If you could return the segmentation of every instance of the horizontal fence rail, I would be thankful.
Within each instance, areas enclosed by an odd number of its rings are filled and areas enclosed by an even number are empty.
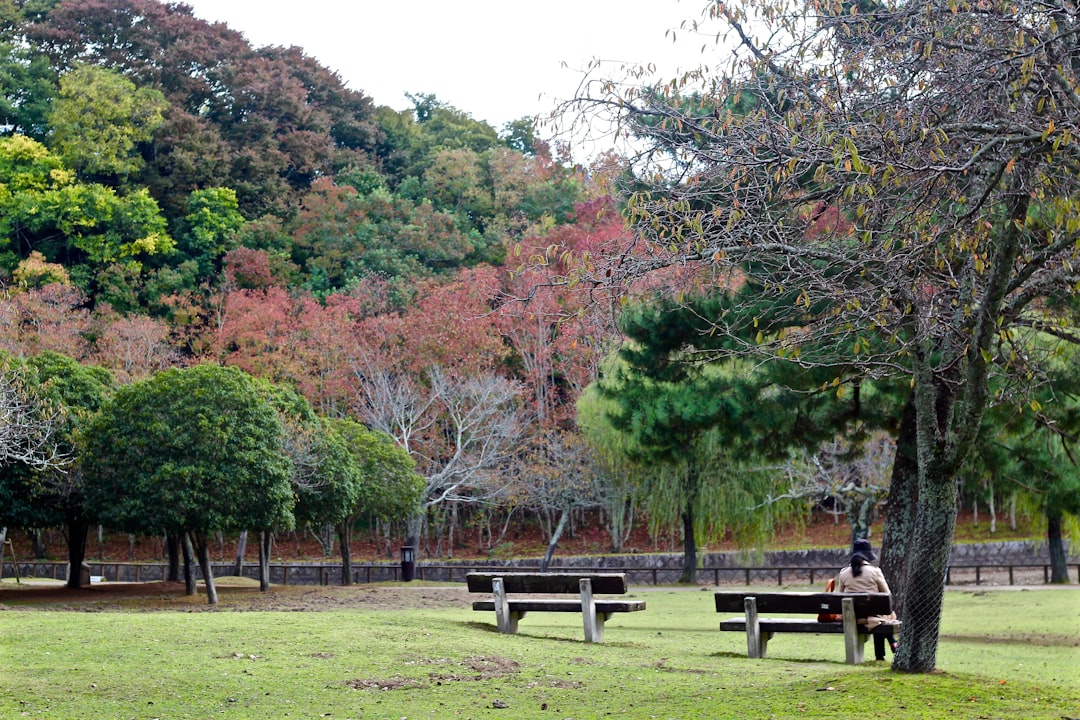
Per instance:
[[[735,584],[750,586],[756,584],[823,583],[839,571],[838,567],[819,566],[815,567],[794,566],[722,567],[706,566],[698,570],[699,583],[711,581],[714,585]],[[947,570],[946,585],[990,583],[1012,585],[1034,584],[1041,578],[1042,583],[1049,583],[1051,565],[1039,562],[1012,563],[968,563],[951,565]],[[341,563],[270,563],[270,583],[285,585],[341,585]],[[97,562],[87,561],[92,582],[162,582],[167,576],[167,562]],[[517,570],[537,570],[536,564],[524,562],[520,565],[416,563],[414,574],[415,579],[437,582],[464,582],[468,572],[513,572]],[[630,584],[647,585],[675,584],[679,580],[682,568],[670,567],[586,566],[551,566],[550,571],[599,572],[625,573]],[[52,561],[4,563],[0,577],[48,578],[67,580],[67,563]],[[351,567],[352,582],[356,584],[402,580],[401,566],[397,563],[353,563]],[[214,577],[235,576],[236,563],[211,563]],[[258,579],[258,563],[243,563],[240,576]],[[1080,563],[1069,562],[1067,568],[1075,570],[1080,583]]]

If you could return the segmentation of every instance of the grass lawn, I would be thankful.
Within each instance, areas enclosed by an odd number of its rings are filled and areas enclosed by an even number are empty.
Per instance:
[[[948,591],[936,674],[912,675],[893,673],[885,663],[845,666],[842,635],[782,635],[770,642],[768,660],[747,660],[743,634],[719,632],[709,591],[637,588],[630,596],[647,599],[649,609],[610,620],[604,645],[584,645],[578,615],[534,614],[522,620],[519,636],[496,634],[493,615],[469,611],[465,593],[456,601],[427,601],[423,584],[406,587],[382,586],[377,592],[407,599],[395,606],[370,605],[371,587],[336,589],[336,608],[299,612],[282,599],[279,610],[240,611],[225,604],[215,611],[184,603],[147,606],[139,603],[65,604],[62,609],[30,609],[13,592],[0,593],[0,717],[84,719],[331,718],[722,718],[1027,718],[1053,720],[1080,718],[1080,590],[1066,589]]]

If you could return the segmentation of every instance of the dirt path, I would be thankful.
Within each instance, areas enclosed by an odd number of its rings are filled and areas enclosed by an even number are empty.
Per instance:
[[[161,611],[317,611],[351,609],[382,610],[427,607],[468,607],[469,598],[464,586],[395,585],[319,586],[274,586],[266,593],[259,592],[257,585],[234,578],[227,578],[217,585],[219,602],[214,608],[207,604],[204,588],[200,585],[198,596],[185,596],[183,583],[154,582],[150,583],[104,583],[72,591],[54,584],[44,585],[30,582],[17,586],[5,582],[0,588],[0,610],[35,610],[89,612],[123,611],[128,612]]]

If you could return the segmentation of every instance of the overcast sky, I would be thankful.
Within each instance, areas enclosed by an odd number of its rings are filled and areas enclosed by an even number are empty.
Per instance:
[[[538,3],[513,0],[221,0],[181,0],[194,8],[194,15],[209,21],[221,21],[244,34],[253,45],[297,45],[341,76],[351,88],[363,91],[377,104],[404,110],[411,107],[404,93],[430,93],[499,129],[508,121],[549,111],[555,102],[572,97],[587,63],[595,57],[614,64],[654,62],[665,79],[700,62],[703,39],[679,31],[674,43],[665,31],[678,29],[681,21],[700,17],[705,0],[546,0]]]

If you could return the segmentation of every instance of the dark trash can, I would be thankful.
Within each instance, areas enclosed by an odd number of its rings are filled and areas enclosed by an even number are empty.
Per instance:
[[[415,547],[406,545],[401,548],[401,579],[406,582],[414,580],[415,575]]]

